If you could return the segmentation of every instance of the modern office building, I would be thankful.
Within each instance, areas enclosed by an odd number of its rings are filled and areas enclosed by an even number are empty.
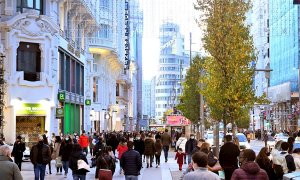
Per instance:
[[[270,25],[269,23],[270,37],[270,68],[272,69],[270,81],[270,87],[268,90],[268,98],[273,102],[272,115],[276,130],[280,130],[287,129],[296,130],[299,111],[299,39],[299,6],[293,4],[293,0],[270,0],[269,5]]]
[[[182,92],[182,82],[184,81],[185,75],[183,71],[189,64],[189,56],[184,53],[184,37],[180,34],[180,30],[178,25],[170,22],[168,22],[161,25],[160,30],[160,45],[159,70],[158,76],[156,77],[155,96],[155,115],[156,119],[162,118],[166,110],[175,107],[179,102],[179,97]]]

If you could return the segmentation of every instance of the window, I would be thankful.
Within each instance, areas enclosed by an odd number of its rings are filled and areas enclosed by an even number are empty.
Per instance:
[[[39,81],[40,79],[41,65],[41,53],[39,48],[39,44],[35,43],[32,43],[20,42],[19,46],[17,50],[17,71],[24,71],[24,80],[31,81]]]
[[[99,38],[109,38],[110,36],[110,27],[108,25],[102,24],[98,35]]]
[[[59,52],[59,53],[60,69],[58,70],[60,70],[59,75],[60,89],[64,89],[65,87],[65,81],[64,83],[65,79],[64,73],[65,71],[65,67],[64,62],[65,64],[65,59],[64,59],[65,57],[63,53],[61,52]]]
[[[36,10],[40,12],[40,14],[43,14],[43,0],[17,0],[17,12],[19,12],[23,13],[24,11],[24,10],[28,9],[32,9]]]
[[[104,7],[108,8],[109,6],[109,0],[100,0],[100,7]]]
[[[99,78],[98,77],[94,77],[93,80],[93,102],[99,102],[99,95],[98,97],[99,93],[98,90],[99,92]]]

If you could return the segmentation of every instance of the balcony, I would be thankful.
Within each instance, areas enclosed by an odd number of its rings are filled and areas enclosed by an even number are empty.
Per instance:
[[[89,51],[92,53],[96,53],[100,54],[96,51],[99,51],[101,55],[105,50],[106,51],[115,51],[114,44],[113,45],[113,40],[111,39],[105,38],[101,38],[96,37],[92,38],[89,38],[88,42],[89,44],[89,48],[90,46]],[[96,52],[93,52],[94,51]],[[101,52],[102,50],[102,53]]]
[[[119,76],[117,80],[117,83],[124,84],[126,84],[129,88],[131,85],[131,81],[129,77],[129,74],[127,73],[122,72]]]

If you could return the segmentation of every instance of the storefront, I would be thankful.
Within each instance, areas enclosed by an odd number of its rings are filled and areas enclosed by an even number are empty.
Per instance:
[[[176,142],[181,136],[183,134],[186,136],[184,137],[188,137],[190,133],[190,121],[183,116],[179,115],[172,115],[168,116],[167,117],[166,126],[170,128],[168,129],[171,130],[172,146],[173,147],[175,147]]]
[[[45,126],[46,110],[46,106],[42,104],[36,103],[21,103],[19,107],[16,107],[16,136],[20,135],[25,139],[26,145],[27,146],[32,147],[37,141],[38,143],[38,137],[39,135],[44,133],[45,131]]]

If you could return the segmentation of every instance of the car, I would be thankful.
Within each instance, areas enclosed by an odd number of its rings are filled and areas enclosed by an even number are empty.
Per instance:
[[[215,142],[214,144],[214,137],[213,133],[207,133],[205,139],[207,140],[204,140],[212,146],[214,146]],[[221,146],[223,142],[223,135],[219,133],[219,145]]]
[[[285,133],[279,133],[275,135],[274,138],[276,142],[281,140],[285,142],[287,142],[287,141],[289,137],[289,135]]]
[[[237,137],[239,141],[240,149],[250,149],[251,147],[247,140],[246,136],[242,133],[237,133],[236,136]]]
[[[270,152],[275,146],[275,142],[276,144],[275,138],[272,136],[268,135],[267,143],[267,147],[269,150]]]
[[[293,150],[297,149],[295,148],[300,148],[300,141],[298,140],[296,140],[293,145]]]

